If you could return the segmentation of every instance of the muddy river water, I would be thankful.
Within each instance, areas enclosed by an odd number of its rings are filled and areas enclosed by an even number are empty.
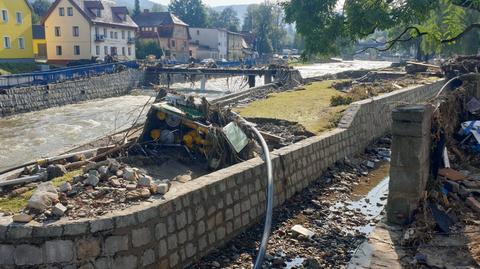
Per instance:
[[[2,118],[0,118],[0,169],[35,159],[63,152],[73,147],[129,127],[139,116],[140,112],[146,103],[153,101],[154,91],[141,91],[131,95],[87,102],[59,107]],[[316,64],[298,67],[303,77],[312,77],[350,70],[379,68],[389,66],[390,62],[354,61],[336,63]],[[230,93],[248,89],[242,77],[224,79],[215,79],[207,81],[206,90],[202,95],[210,99],[214,99]],[[173,87],[188,93],[193,92],[198,93],[199,83],[193,84],[175,84]],[[262,85],[262,79],[258,79],[257,86]]]

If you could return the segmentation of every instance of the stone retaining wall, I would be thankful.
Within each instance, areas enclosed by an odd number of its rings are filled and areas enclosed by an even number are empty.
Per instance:
[[[161,199],[96,219],[54,223],[43,225],[31,223],[27,225],[14,224],[9,216],[0,218],[0,268],[23,268],[39,266],[54,268],[181,268],[205,255],[214,248],[219,247],[249,227],[261,220],[265,211],[266,168],[259,157],[219,171],[218,171],[184,184],[176,190],[172,190]],[[347,156],[361,152],[372,140],[384,134],[391,126],[391,109],[398,104],[406,102],[421,102],[434,95],[444,82],[438,82],[434,84],[399,91],[353,104],[342,121],[340,127],[318,136],[309,138],[298,143],[275,151],[271,154],[274,170],[275,194],[274,201],[276,206],[281,204],[315,180],[331,165]]]
[[[95,99],[119,96],[127,94],[133,89],[143,83],[144,71],[130,69],[119,73],[105,75],[41,86],[34,86],[18,88],[13,88],[0,91],[0,117],[15,114],[43,109]]]

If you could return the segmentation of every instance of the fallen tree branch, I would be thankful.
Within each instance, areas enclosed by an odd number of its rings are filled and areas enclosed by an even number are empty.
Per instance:
[[[449,39],[443,40],[441,40],[441,42],[442,44],[454,42],[455,41],[462,38],[463,37],[468,33],[473,30],[477,28],[479,28],[480,30],[480,23],[475,23],[471,24],[462,31],[461,33],[454,37]]]

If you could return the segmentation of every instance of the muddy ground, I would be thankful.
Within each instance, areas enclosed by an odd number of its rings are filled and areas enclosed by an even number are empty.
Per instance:
[[[379,221],[383,214],[383,208],[386,202],[386,196],[385,186],[388,186],[388,181],[384,180],[388,174],[388,149],[390,140],[387,138],[375,146],[370,147],[364,154],[337,163],[307,188],[290,199],[283,205],[275,209],[273,217],[273,224],[266,257],[263,268],[344,268],[350,260],[355,249],[366,239],[366,235],[373,230],[374,225]],[[247,230],[228,243],[189,267],[190,269],[209,268],[252,268],[263,230],[263,219],[262,222]],[[291,230],[294,225],[301,225],[316,234],[310,239],[295,233]],[[383,185],[382,190],[373,187]]]

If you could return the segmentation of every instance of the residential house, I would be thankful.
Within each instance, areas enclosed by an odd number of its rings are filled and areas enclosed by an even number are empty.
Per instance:
[[[52,5],[43,19],[47,41],[47,49],[48,61],[61,64],[76,60],[90,59],[94,58],[103,60],[108,56],[117,57],[122,60],[131,60],[135,59],[135,39],[136,31],[138,27],[129,15],[126,7],[116,6],[113,1],[101,0],[90,1],[84,0],[56,0]]]
[[[227,31],[222,29],[196,28],[190,27],[189,31],[192,42],[199,46],[197,54],[199,60],[210,58],[215,59],[215,60],[227,58],[228,43],[227,38]]]
[[[250,49],[249,47],[245,41],[243,35],[239,33],[228,31],[227,35],[228,51],[228,60],[231,61],[237,61],[245,59],[246,55],[245,51]]]
[[[45,28],[41,25],[34,25],[32,26],[33,36],[33,51],[35,59],[42,60],[46,60],[47,58],[47,49],[46,45]]]
[[[144,12],[138,15],[133,18],[136,23],[139,27],[139,32],[138,37],[141,42],[157,42],[163,51],[165,59],[174,60],[182,62],[187,62],[190,57],[190,53],[189,44],[190,38],[187,24],[170,12],[150,12],[149,10],[145,10]]]
[[[27,0],[0,0],[0,62],[33,61],[32,23],[32,9]]]

